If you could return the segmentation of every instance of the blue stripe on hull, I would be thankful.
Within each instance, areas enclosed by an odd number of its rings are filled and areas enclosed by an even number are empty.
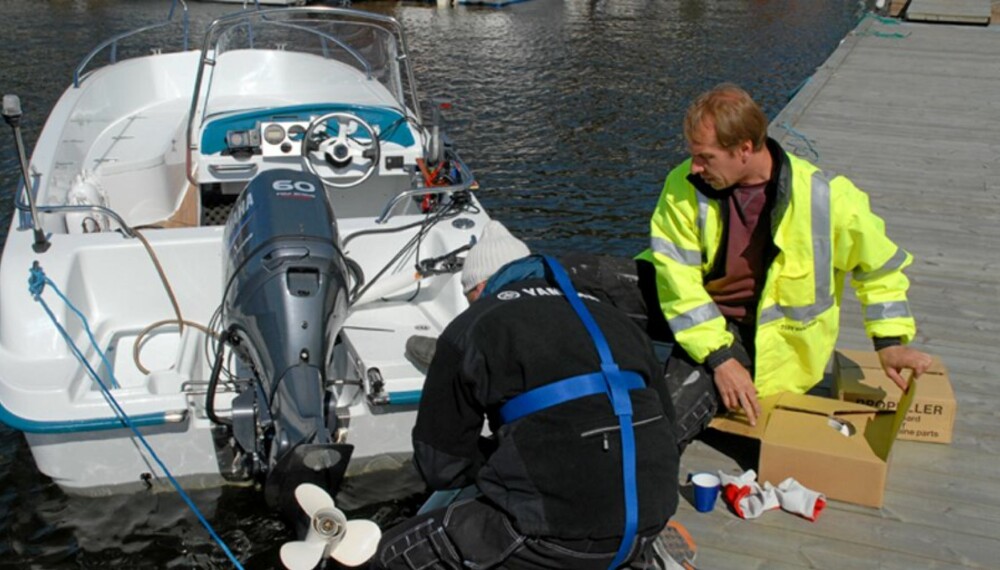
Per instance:
[[[127,428],[126,424],[117,417],[96,418],[83,420],[40,421],[23,418],[14,414],[0,404],[0,421],[13,429],[28,433],[55,434],[74,433]],[[136,427],[145,427],[162,425],[168,423],[165,412],[129,416]]]

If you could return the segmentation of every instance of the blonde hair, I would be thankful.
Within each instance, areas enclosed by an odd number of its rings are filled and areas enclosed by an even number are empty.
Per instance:
[[[684,135],[690,141],[698,128],[706,124],[714,126],[718,146],[728,150],[732,150],[748,139],[752,142],[754,151],[759,151],[765,146],[767,134],[767,119],[760,107],[745,90],[732,83],[723,83],[698,96],[688,109],[684,122]]]

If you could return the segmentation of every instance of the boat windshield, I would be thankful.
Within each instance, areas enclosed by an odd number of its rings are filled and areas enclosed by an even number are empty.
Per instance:
[[[419,110],[414,82],[405,57],[405,43],[399,23],[391,17],[345,9],[323,8],[290,8],[282,9],[245,11],[215,20],[206,32],[196,83],[190,118],[202,122],[220,113],[247,109],[248,104],[264,107],[280,105],[294,92],[296,103],[320,103],[338,100],[343,92],[337,78],[309,74],[309,67],[286,65],[292,54],[308,54],[328,62],[332,60],[354,69],[357,77],[380,84],[390,99],[384,103],[398,108],[401,113],[414,115],[419,123]],[[231,106],[232,95],[238,95],[243,108],[237,109]],[[239,85],[238,93],[233,92],[234,85]],[[252,85],[252,94],[246,91]]]

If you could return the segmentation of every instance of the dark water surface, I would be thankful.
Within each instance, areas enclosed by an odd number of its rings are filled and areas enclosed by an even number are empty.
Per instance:
[[[626,256],[644,248],[649,218],[667,170],[685,156],[680,123],[687,104],[700,91],[726,80],[743,85],[773,117],[861,17],[863,7],[857,0],[535,0],[502,8],[442,8],[420,3],[359,2],[353,7],[393,15],[404,24],[422,93],[454,101],[447,117],[448,131],[483,187],[478,196],[492,214],[538,250],[557,253],[581,248]],[[0,425],[0,568],[226,568],[228,562],[181,500],[172,493],[148,493],[100,498],[69,497],[37,471],[22,435]],[[79,60],[105,37],[164,18],[170,3],[164,0],[0,0],[0,15],[5,25],[0,45],[0,92],[20,94],[25,113],[23,132],[30,149]],[[264,509],[253,490],[226,488],[192,493],[194,500],[247,567],[266,568],[276,563],[276,550],[290,533]],[[413,480],[366,481],[355,512],[387,525],[412,513],[420,497],[399,501],[379,501],[381,485],[407,489],[416,486]],[[19,169],[9,129],[2,125],[0,135],[0,240],[6,236]],[[237,6],[196,2],[189,4],[195,39],[211,19]]]

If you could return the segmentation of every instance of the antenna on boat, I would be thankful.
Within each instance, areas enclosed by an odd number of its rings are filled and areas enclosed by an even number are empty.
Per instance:
[[[32,249],[37,253],[42,253],[48,250],[50,244],[41,227],[35,203],[35,198],[31,190],[31,180],[22,137],[20,130],[20,120],[22,113],[19,97],[15,95],[4,95],[2,101],[2,114],[5,121],[12,127],[15,138],[15,145],[17,149],[23,178],[24,188],[30,209],[35,241]]]

